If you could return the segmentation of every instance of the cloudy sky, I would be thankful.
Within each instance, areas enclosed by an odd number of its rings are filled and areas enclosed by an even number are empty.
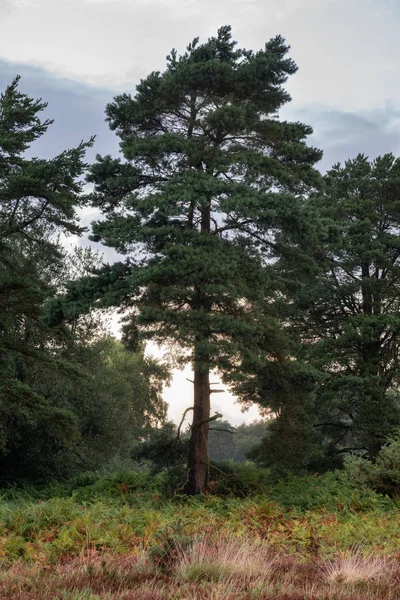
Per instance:
[[[398,154],[400,147],[400,0],[0,0],[0,91],[18,74],[22,75],[20,89],[35,97],[41,97],[49,103],[47,114],[56,121],[46,136],[36,143],[35,154],[49,157],[96,133],[97,139],[89,160],[96,152],[117,154],[118,141],[104,123],[104,105],[121,91],[133,92],[139,80],[153,70],[163,70],[166,56],[173,47],[182,50],[197,35],[203,40],[214,34],[220,25],[231,24],[235,38],[241,46],[258,50],[269,39],[280,32],[292,47],[291,54],[300,69],[287,86],[293,102],[285,111],[284,118],[299,119],[313,126],[314,134],[310,142],[324,150],[321,171],[362,151],[372,158],[389,151]],[[170,416],[176,419],[183,408],[191,404],[191,384],[185,380],[189,372],[176,375],[172,388],[165,394],[171,405]],[[256,411],[243,416],[227,395],[219,394],[214,409],[220,409],[233,423],[254,419]],[[94,215],[87,211],[84,221],[89,222]]]

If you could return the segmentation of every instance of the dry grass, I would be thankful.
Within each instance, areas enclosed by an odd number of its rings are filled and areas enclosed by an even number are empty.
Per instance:
[[[361,548],[325,563],[310,561],[297,560],[292,556],[274,555],[265,542],[245,540],[233,537],[213,538],[204,534],[185,547],[177,542],[171,569],[167,572],[158,569],[147,552],[140,555],[106,555],[93,551],[73,560],[63,560],[53,567],[28,566],[24,563],[16,563],[10,568],[0,573],[0,599],[6,600],[273,600],[394,600],[399,598],[400,566],[395,559],[363,554]]]
[[[328,561],[324,568],[324,575],[327,582],[333,584],[358,585],[361,582],[374,582],[379,583],[386,580],[390,577],[394,567],[394,562],[390,558],[372,554],[366,555],[358,551],[350,552],[334,561]]]
[[[186,581],[200,581],[204,580],[217,581],[236,580],[251,581],[261,577],[266,578],[271,572],[273,564],[277,559],[265,543],[234,538],[215,538],[203,536],[195,540],[187,551],[182,553],[176,562],[174,571],[177,578]]]

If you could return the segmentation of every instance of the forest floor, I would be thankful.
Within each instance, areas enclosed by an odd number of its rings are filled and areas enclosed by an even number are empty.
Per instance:
[[[10,488],[0,494],[0,599],[5,600],[280,600],[396,600],[400,598],[400,512],[398,502],[370,491],[352,489],[338,480],[335,475],[294,479],[246,497],[208,495],[201,498],[166,498],[155,488],[139,488],[135,476],[118,474],[104,480],[81,484],[73,491],[55,487],[42,490],[17,490]]]

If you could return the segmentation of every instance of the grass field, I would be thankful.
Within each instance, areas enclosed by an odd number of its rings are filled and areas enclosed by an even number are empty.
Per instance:
[[[88,475],[63,486],[48,486],[42,489],[4,490],[0,502],[0,598],[6,600],[107,600],[194,600],[275,599],[279,600],[372,599],[398,599],[400,586],[400,513],[397,501],[366,490],[357,490],[334,474],[293,479],[273,485],[266,479],[252,482],[253,488],[249,497],[249,478],[239,474],[232,489],[223,489],[224,495],[211,494],[200,498],[167,498],[160,491],[160,481],[144,473],[120,473],[104,475]]]

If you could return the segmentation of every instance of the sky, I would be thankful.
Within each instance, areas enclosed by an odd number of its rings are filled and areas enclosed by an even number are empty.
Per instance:
[[[46,135],[35,143],[35,155],[50,157],[96,133],[96,143],[87,156],[92,161],[96,153],[118,155],[118,140],[104,122],[104,107],[117,94],[123,92],[134,93],[136,84],[151,71],[164,69],[166,55],[174,48],[181,52],[193,38],[199,36],[202,41],[215,34],[220,25],[230,24],[240,46],[257,50],[278,33],[284,36],[291,47],[291,55],[300,68],[286,86],[293,99],[281,114],[282,118],[304,121],[315,129],[309,143],[325,150],[319,167],[323,172],[333,164],[363,153],[372,158],[387,152],[400,153],[400,0],[0,0],[0,92],[17,74],[21,75],[20,89],[34,97],[42,97],[48,104],[45,115],[55,120]],[[169,416],[177,421],[183,409],[191,405],[192,388],[190,370],[175,373],[173,384],[164,396],[170,404]],[[256,408],[244,415],[228,393],[213,395],[213,410],[220,410],[234,425],[257,418]],[[89,208],[81,217],[87,226],[97,215]],[[105,260],[114,260],[114,254],[106,248]],[[79,243],[88,244],[84,237]]]

